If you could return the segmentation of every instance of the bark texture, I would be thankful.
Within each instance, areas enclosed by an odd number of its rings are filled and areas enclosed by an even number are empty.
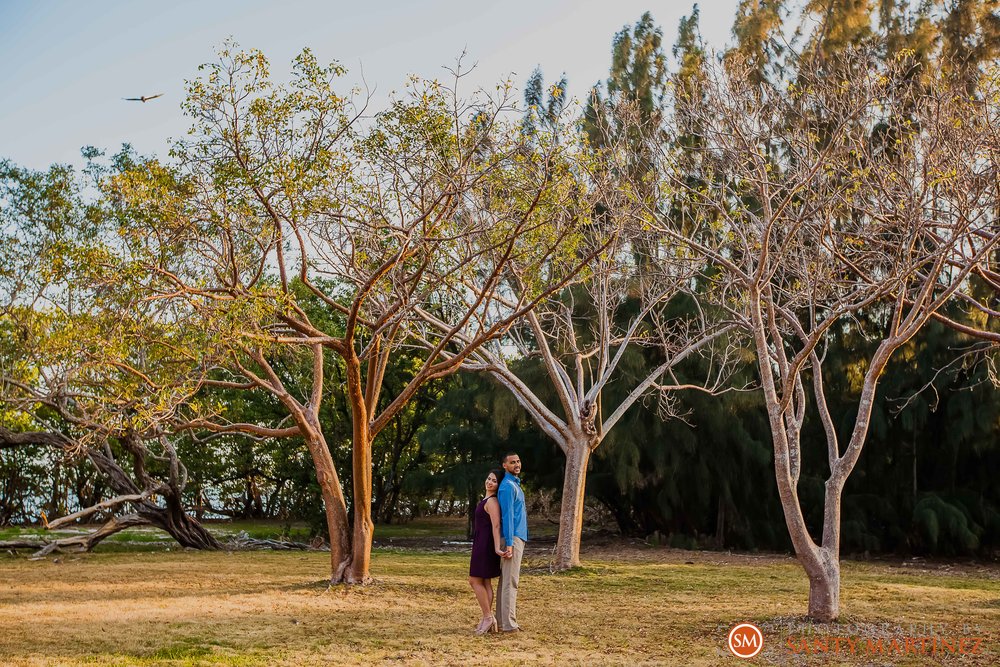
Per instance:
[[[372,453],[369,420],[369,404],[362,389],[361,372],[360,363],[356,357],[348,357],[347,368],[348,399],[351,406],[353,421],[353,444],[352,455],[353,477],[353,510],[354,518],[351,567],[347,583],[365,584],[370,582],[370,561],[374,527],[372,516]]]
[[[839,555],[826,548],[818,548],[817,558],[807,561],[805,567],[809,582],[808,617],[821,622],[828,622],[836,620],[839,616],[840,592],[840,566]]]
[[[585,436],[572,441],[567,448],[559,526],[559,533],[556,548],[554,568],[558,571],[580,566],[580,546],[582,534],[587,469],[592,449],[590,439]]]

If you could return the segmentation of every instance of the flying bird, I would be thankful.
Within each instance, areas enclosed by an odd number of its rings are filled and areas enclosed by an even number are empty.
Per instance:
[[[160,93],[155,95],[149,96],[144,96],[136,98],[123,98],[124,100],[129,101],[137,101],[145,103],[145,102],[161,97],[164,93]]]

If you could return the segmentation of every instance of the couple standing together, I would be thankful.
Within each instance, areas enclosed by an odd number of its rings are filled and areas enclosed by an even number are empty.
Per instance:
[[[520,630],[516,617],[516,601],[521,562],[527,535],[525,500],[520,481],[521,462],[517,453],[509,452],[501,460],[502,467],[490,471],[485,481],[485,497],[476,505],[473,522],[473,542],[469,576],[469,581],[482,611],[482,619],[475,631],[478,636],[491,631],[515,632]],[[496,593],[496,616],[492,612],[494,594],[492,578],[501,577]]]

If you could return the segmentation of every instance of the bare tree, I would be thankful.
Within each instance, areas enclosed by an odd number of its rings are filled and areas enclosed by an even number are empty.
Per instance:
[[[369,579],[372,520],[372,441],[426,382],[455,372],[476,348],[501,336],[543,298],[560,288],[589,258],[563,252],[581,222],[568,204],[575,197],[569,154],[555,146],[544,149],[525,142],[514,118],[507,86],[496,99],[480,93],[465,101],[455,91],[462,73],[456,72],[451,87],[413,78],[408,94],[371,119],[332,88],[340,66],[321,67],[307,50],[297,58],[290,87],[271,84],[263,54],[226,49],[206,75],[190,84],[186,109],[195,121],[191,138],[174,146],[175,168],[150,161],[130,165],[108,184],[125,229],[139,287],[151,299],[181,303],[219,335],[229,354],[205,385],[272,393],[285,407],[289,419],[279,424],[228,423],[217,418],[195,418],[179,427],[271,437],[299,435],[310,450],[323,496],[331,545],[331,582],[366,583]],[[318,416],[324,393],[323,359],[326,352],[340,356],[352,424],[352,519]],[[395,350],[418,341],[427,349],[408,383],[393,396],[382,396],[384,374]],[[550,262],[560,271],[513,300],[501,298],[508,267],[515,258],[526,271]],[[284,355],[309,356],[312,370],[306,386],[286,386],[273,364]],[[324,305],[323,320],[308,315],[302,305],[307,298]]]
[[[840,57],[800,64],[787,81],[756,83],[737,57],[709,68],[698,95],[674,99],[674,110],[700,132],[698,145],[684,154],[658,142],[668,186],[686,220],[683,229],[664,217],[660,232],[711,258],[715,269],[711,294],[753,341],[773,439],[777,485],[792,545],[810,581],[809,616],[822,620],[836,619],[840,610],[840,515],[842,490],[863,449],[879,381],[891,356],[967,285],[970,276],[997,246],[997,148],[983,141],[995,112],[996,80],[980,98],[971,98],[939,75],[934,85],[922,90],[901,84],[909,64],[904,57],[883,66],[869,53],[853,52]],[[857,411],[845,440],[831,413],[825,393],[824,362],[826,346],[834,331],[859,328],[878,346],[856,373]],[[811,409],[824,428],[830,473],[825,486],[824,513],[818,541],[811,535],[797,490],[802,460],[802,425]],[[854,316],[864,310],[875,314],[873,326]]]
[[[968,254],[974,247],[968,247],[966,253],[953,262],[959,267],[971,257],[978,258],[973,266],[972,277],[955,295],[955,303],[965,316],[961,321],[939,311],[934,313],[934,318],[961,333],[986,342],[976,354],[995,352],[1000,346],[1000,248],[980,255]],[[989,178],[989,172],[984,168],[989,164],[995,172],[1000,161],[1000,107],[995,98],[1000,73],[995,64],[981,76],[979,85],[964,103],[975,108],[980,152],[977,156],[984,171],[983,178]],[[1000,217],[1000,206],[994,200],[992,218],[994,224],[993,229],[979,230],[977,242],[989,242],[991,233],[995,236]]]
[[[603,211],[600,223],[591,229],[587,242],[599,249],[587,270],[570,286],[542,302],[504,338],[477,349],[464,364],[467,369],[487,372],[514,395],[540,429],[560,446],[566,458],[554,568],[563,569],[579,566],[587,468],[592,454],[635,402],[655,398],[659,414],[666,419],[677,415],[676,392],[690,388],[713,393],[722,387],[727,376],[726,349],[715,344],[731,327],[706,315],[688,295],[700,266],[696,258],[677,253],[678,247],[665,243],[650,257],[647,234],[625,225],[636,206],[626,200],[614,179],[605,172],[601,186],[593,188],[590,205]],[[676,367],[696,355],[705,356],[705,376],[697,380],[678,378]],[[534,387],[517,373],[533,360],[544,368],[547,383]],[[640,349],[657,360],[636,375],[634,369],[625,370],[629,353],[636,354]],[[607,404],[605,389],[614,382],[629,388],[618,402]],[[521,294],[526,287],[516,279],[511,281],[512,294]],[[553,409],[545,397],[555,394],[558,407]]]

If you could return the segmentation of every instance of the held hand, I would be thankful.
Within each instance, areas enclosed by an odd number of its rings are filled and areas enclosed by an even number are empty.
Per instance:
[[[507,547],[503,557],[506,558],[512,558],[513,554],[513,550],[512,547]]]

